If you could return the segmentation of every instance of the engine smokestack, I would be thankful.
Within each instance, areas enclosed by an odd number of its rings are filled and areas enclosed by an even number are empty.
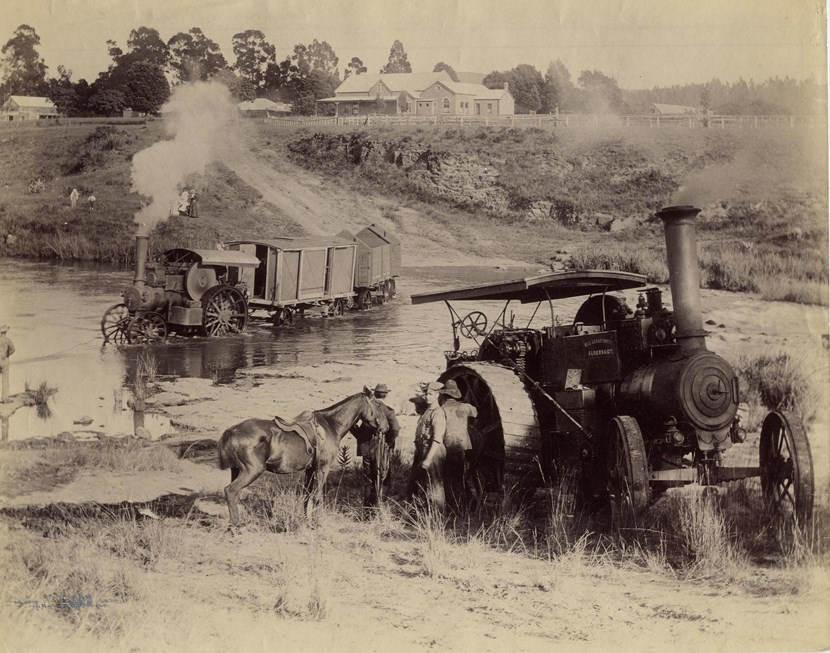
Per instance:
[[[702,322],[699,273],[696,244],[695,219],[701,209],[687,205],[661,208],[655,215],[663,220],[674,315],[676,323],[676,339],[682,351],[706,350],[705,337]]]
[[[134,285],[141,286],[145,285],[145,268],[148,251],[148,243],[149,237],[145,235],[136,235],[136,251],[135,272]]]

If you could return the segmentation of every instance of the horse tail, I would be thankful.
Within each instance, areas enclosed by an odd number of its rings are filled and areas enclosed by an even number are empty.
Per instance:
[[[227,469],[231,467],[238,468],[240,465],[234,440],[235,432],[235,427],[231,427],[224,431],[220,439],[218,446],[219,465],[221,470]]]

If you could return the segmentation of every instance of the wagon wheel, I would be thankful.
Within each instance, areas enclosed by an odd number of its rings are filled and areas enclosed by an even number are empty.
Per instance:
[[[361,289],[358,294],[357,301],[357,305],[359,310],[371,310],[373,298],[370,289]]]
[[[470,434],[473,445],[469,477],[472,484],[486,492],[508,491],[521,500],[533,488],[541,484],[540,461],[542,450],[541,436],[533,402],[522,382],[512,370],[496,364],[471,362],[453,366],[439,377],[439,381],[455,380],[462,396],[461,400],[476,407],[478,416],[471,422]]]
[[[801,420],[789,411],[776,411],[768,414],[763,423],[760,439],[759,450],[762,492],[769,508],[786,524],[807,524],[812,517],[814,494],[813,467],[810,446]]]
[[[114,305],[107,309],[102,318],[101,323],[101,329],[104,336],[105,342],[113,341],[116,344],[124,344],[128,341],[127,334],[129,325],[132,318],[125,304],[120,303]]]
[[[138,314],[131,320],[127,329],[127,341],[131,344],[145,344],[157,342],[163,342],[167,337],[168,332],[166,322],[160,314],[152,311],[142,313]]]
[[[650,493],[647,458],[642,433],[635,418],[628,416],[618,416],[611,421],[608,434],[608,490],[612,513],[612,521],[616,527],[633,522],[649,503]]]
[[[329,307],[328,315],[332,317],[338,317],[344,315],[344,303],[342,299],[334,299]]]
[[[486,315],[479,311],[473,311],[464,317],[459,324],[459,329],[464,337],[468,338],[472,338],[477,335],[482,335],[486,332],[487,326],[487,319]]]
[[[355,300],[354,296],[350,296],[344,299],[345,307],[345,308],[350,310],[354,308],[355,306]]]
[[[294,319],[294,313],[290,307],[277,308],[271,318],[273,325],[277,327],[287,324],[292,324]]]
[[[203,317],[203,328],[206,335],[211,336],[219,336],[244,331],[247,325],[248,319],[247,304],[241,292],[236,288],[228,286],[215,286],[207,291],[202,297]]]

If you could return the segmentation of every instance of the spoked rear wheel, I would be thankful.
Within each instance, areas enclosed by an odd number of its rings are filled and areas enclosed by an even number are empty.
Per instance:
[[[203,308],[203,328],[206,335],[211,336],[221,336],[231,333],[243,332],[247,325],[248,319],[247,303],[242,293],[236,288],[228,286],[216,286],[211,288],[203,295],[201,300]]]
[[[647,459],[643,437],[636,419],[629,416],[617,416],[609,424],[607,457],[608,465],[608,491],[612,513],[612,522],[616,528],[634,523],[636,519],[648,505],[650,494]]]
[[[762,492],[768,507],[783,523],[806,525],[812,517],[814,496],[813,466],[809,443],[801,420],[795,415],[787,411],[776,411],[768,414],[763,423],[759,446]]]

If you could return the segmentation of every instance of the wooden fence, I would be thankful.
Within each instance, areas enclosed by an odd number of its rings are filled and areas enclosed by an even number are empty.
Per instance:
[[[535,127],[539,128],[582,127],[596,128],[603,127],[620,127],[731,128],[790,127],[821,124],[819,117],[800,115],[785,116],[695,115],[636,115],[630,116],[575,114],[545,115],[532,115],[523,114],[507,116],[461,116],[380,115],[333,117],[308,117],[298,116],[265,118],[266,123],[283,126],[358,125],[455,125],[461,127],[491,126],[496,127]]]

